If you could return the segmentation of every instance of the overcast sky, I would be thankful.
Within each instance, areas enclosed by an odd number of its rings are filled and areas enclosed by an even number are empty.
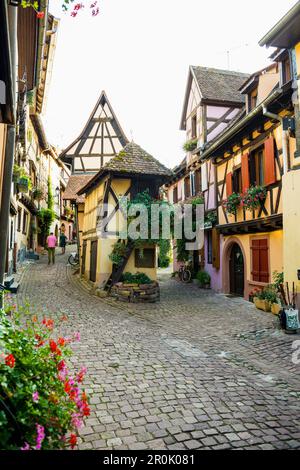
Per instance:
[[[74,18],[64,14],[61,9],[61,0],[50,0],[50,11],[61,20],[47,110],[44,121],[50,143],[63,148],[70,144],[80,133],[102,89],[106,91],[113,108],[128,138],[132,138],[147,151],[170,167],[174,167],[183,157],[182,145],[185,140],[184,132],[178,131],[189,65],[199,65],[228,69],[226,50],[230,50],[230,69],[250,73],[267,65],[270,52],[258,46],[258,40],[297,2],[293,0],[163,0],[99,0],[100,14],[94,18],[86,11]]]

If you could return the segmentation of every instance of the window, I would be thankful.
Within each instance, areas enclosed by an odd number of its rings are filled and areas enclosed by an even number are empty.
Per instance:
[[[17,229],[20,233],[21,229],[22,213],[22,209],[20,208],[18,208],[17,224]]]
[[[173,202],[175,205],[178,201],[178,187],[176,187],[178,186],[174,187],[173,192]]]
[[[140,268],[154,268],[155,266],[155,248],[145,248],[141,251],[140,249],[136,249],[135,252],[135,267]]]
[[[23,228],[22,230],[23,234],[26,234],[27,230],[27,228],[28,214],[24,209],[23,222]]]
[[[265,169],[264,161],[265,157],[264,152],[264,150],[261,146],[260,148],[251,154],[249,162],[250,164],[250,185],[257,186],[264,185],[265,179],[265,174],[264,167]]]
[[[212,264],[212,257],[212,231],[210,230],[208,231],[207,232],[207,262],[208,264]]]
[[[257,101],[258,93],[257,89],[256,89],[249,93],[248,98],[248,111],[250,111],[257,107]]]
[[[192,139],[195,139],[197,136],[197,117],[195,114],[192,118],[191,122],[192,134]]]
[[[285,57],[287,58],[282,62],[282,84],[284,84],[290,81],[292,77],[291,76],[291,65],[289,57]]]
[[[233,173],[233,179],[232,183],[233,187],[233,192],[238,193],[238,194],[242,193],[242,175],[241,168],[237,168]]]
[[[14,231],[14,226],[13,221],[12,219],[10,226],[10,240],[9,245],[11,250],[13,247]]]
[[[196,192],[195,181],[195,173],[193,172],[191,173],[190,174],[190,184],[191,196],[195,196]]]
[[[265,283],[269,283],[269,255],[268,238],[262,239],[253,239],[251,243],[252,261],[252,273],[251,271],[253,281]]]
[[[197,169],[199,170],[196,170],[194,174],[195,174],[195,188],[196,194],[200,192],[201,192],[201,168]]]
[[[184,195],[185,199],[189,198],[191,194],[190,193],[190,178],[189,176],[184,179]]]

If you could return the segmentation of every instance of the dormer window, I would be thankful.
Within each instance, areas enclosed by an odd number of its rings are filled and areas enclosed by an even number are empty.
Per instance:
[[[249,111],[250,111],[256,108],[257,104],[258,91],[259,90],[255,89],[248,95],[248,105]]]

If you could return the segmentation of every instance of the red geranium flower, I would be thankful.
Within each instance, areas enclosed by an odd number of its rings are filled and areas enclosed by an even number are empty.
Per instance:
[[[51,340],[49,342],[50,348],[52,352],[56,352],[57,350],[57,345],[55,341]]]
[[[10,355],[6,356],[5,360],[5,364],[11,368],[14,368],[15,364],[15,359],[13,355],[14,354],[8,354]]]
[[[58,340],[58,344],[63,347],[64,345],[65,347],[66,342],[64,338],[60,337]]]
[[[70,436],[69,441],[70,444],[72,449],[76,446],[77,442],[77,438],[76,434],[72,433]]]
[[[43,19],[45,14],[44,12],[37,12],[36,16],[37,16],[38,19]]]
[[[65,392],[69,394],[71,390],[71,385],[68,379],[65,383],[64,388]]]
[[[63,370],[66,366],[65,361],[63,361],[63,360],[59,362],[57,366],[57,367],[59,371]]]

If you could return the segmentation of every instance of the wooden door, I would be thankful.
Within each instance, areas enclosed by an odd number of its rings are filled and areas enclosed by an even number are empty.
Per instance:
[[[96,282],[97,266],[97,252],[98,240],[96,240],[91,242],[90,262],[90,279],[92,282]]]
[[[239,245],[235,243],[232,247],[231,251],[230,260],[230,293],[234,295],[244,296],[244,261],[243,254]]]
[[[81,270],[81,274],[84,275],[85,273],[86,256],[87,241],[85,239],[83,242],[82,253],[82,257]]]

